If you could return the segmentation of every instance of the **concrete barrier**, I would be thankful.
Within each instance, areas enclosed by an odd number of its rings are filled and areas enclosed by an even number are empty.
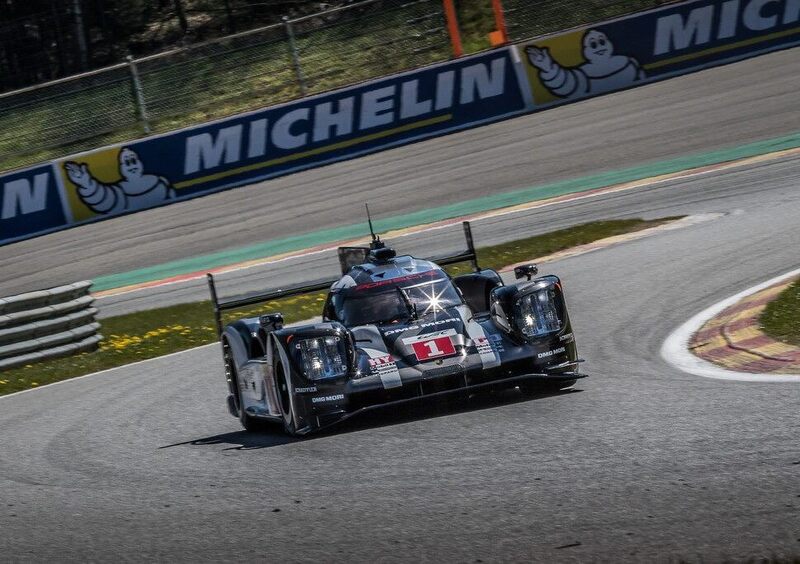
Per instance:
[[[12,296],[0,299],[0,371],[39,361],[96,349],[102,337],[98,332],[100,325],[95,319],[98,310],[92,306],[94,299],[89,293],[92,281],[83,281],[69,285]]]

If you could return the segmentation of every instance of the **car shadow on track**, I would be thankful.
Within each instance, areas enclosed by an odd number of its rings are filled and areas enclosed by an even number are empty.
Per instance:
[[[277,424],[266,426],[262,432],[239,431],[210,436],[162,446],[161,449],[183,446],[205,446],[230,445],[225,450],[248,450],[269,448],[302,441],[319,440],[341,434],[395,425],[411,421],[415,421],[499,407],[551,397],[581,393],[580,389],[570,389],[562,391],[538,394],[534,396],[525,396],[517,390],[505,390],[471,396],[467,398],[453,398],[435,401],[423,401],[411,405],[402,411],[389,408],[370,411],[307,437],[288,437]]]

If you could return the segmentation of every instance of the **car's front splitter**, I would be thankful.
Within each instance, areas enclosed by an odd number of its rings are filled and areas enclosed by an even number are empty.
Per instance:
[[[417,394],[409,397],[361,406],[353,410],[345,410],[333,411],[314,416],[316,424],[309,425],[297,432],[301,436],[328,429],[367,412],[404,405],[417,402],[422,402],[438,398],[468,393],[493,388],[509,388],[528,382],[565,382],[585,378],[589,375],[573,370],[563,372],[563,368],[576,367],[580,360],[559,366],[560,371],[556,373],[532,373],[492,379],[482,382],[425,393]]]

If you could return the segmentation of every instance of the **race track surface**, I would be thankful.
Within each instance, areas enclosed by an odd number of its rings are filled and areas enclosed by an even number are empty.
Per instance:
[[[0,400],[0,554],[13,560],[296,561],[387,562],[602,561],[716,561],[800,555],[800,450],[798,446],[800,387],[795,384],[752,384],[705,379],[678,372],[659,358],[659,348],[670,331],[707,305],[797,266],[800,159],[794,158],[697,177],[670,188],[675,199],[651,213],[726,213],[718,219],[546,265],[564,279],[579,348],[591,376],[572,392],[526,400],[511,392],[465,404],[425,406],[407,414],[383,413],[356,421],[335,433],[297,442],[276,432],[248,436],[225,411],[221,359],[215,345]],[[645,190],[619,194],[617,200],[581,210],[581,219],[603,218],[612,204],[620,214],[641,212],[652,192]],[[556,224],[576,211],[572,203],[550,210]]]
[[[126,271],[161,263],[363,220],[363,201],[368,200],[377,217],[389,217],[440,205],[555,181],[772,138],[800,131],[800,105],[795,78],[800,72],[800,49],[792,49],[491,125],[383,152],[235,190],[0,247],[0,296]]]

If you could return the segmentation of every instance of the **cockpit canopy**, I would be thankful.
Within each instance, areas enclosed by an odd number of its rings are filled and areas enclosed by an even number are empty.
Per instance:
[[[463,303],[461,296],[445,272],[433,263],[404,256],[379,264],[366,263],[355,267],[331,288],[325,311],[326,319],[339,321],[350,327],[362,325],[407,322],[441,312],[446,309]]]

